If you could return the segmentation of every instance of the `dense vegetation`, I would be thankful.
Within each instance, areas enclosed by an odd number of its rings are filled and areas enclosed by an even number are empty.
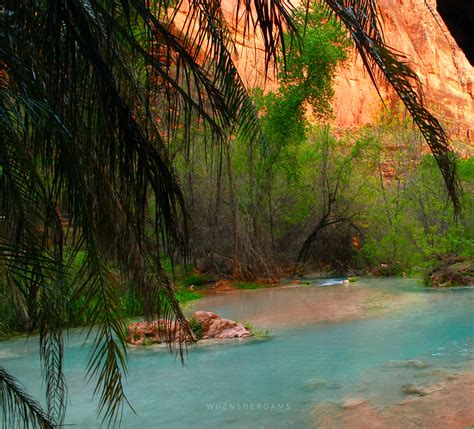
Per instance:
[[[421,134],[404,112],[402,105],[395,105],[381,114],[374,124],[356,133],[336,134],[326,123],[332,114],[330,102],[335,68],[347,55],[348,41],[337,21],[325,21],[322,12],[315,8],[309,15],[310,28],[304,33],[302,50],[288,54],[286,72],[281,75],[276,93],[254,88],[253,94],[266,138],[264,147],[232,138],[218,153],[206,153],[204,142],[196,142],[191,153],[177,155],[175,162],[184,187],[193,222],[190,240],[193,267],[214,277],[222,276],[248,280],[262,278],[277,279],[284,274],[296,274],[309,270],[340,274],[352,272],[382,274],[424,274],[441,258],[450,255],[470,255],[474,254],[472,206],[472,160],[457,159],[460,180],[465,191],[462,202],[463,214],[457,219],[434,157],[426,152]]]

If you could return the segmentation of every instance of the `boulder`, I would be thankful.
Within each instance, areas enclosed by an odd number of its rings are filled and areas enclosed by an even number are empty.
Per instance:
[[[148,345],[166,342],[176,342],[195,341],[196,339],[193,333],[182,328],[179,322],[161,319],[160,320],[151,322],[144,321],[132,323],[128,326],[128,334],[126,338],[127,342],[133,345],[139,346],[144,345]]]
[[[430,287],[439,288],[457,286],[470,286],[474,285],[474,257],[451,256],[440,258],[433,270],[427,274],[426,282]]]
[[[243,338],[253,336],[252,332],[242,324],[228,319],[225,319],[213,312],[201,311],[196,311],[190,320],[195,322],[191,326],[197,322],[200,327],[198,336],[195,332],[191,332],[181,326],[179,322],[162,319],[151,322],[142,321],[133,323],[128,326],[127,342],[135,346],[144,346],[154,344],[176,342],[192,342],[198,339],[220,339]]]
[[[219,339],[242,338],[248,337],[254,334],[242,324],[228,319],[224,319],[215,313],[204,311],[196,311],[193,317],[202,325],[202,339],[209,339],[214,338]]]

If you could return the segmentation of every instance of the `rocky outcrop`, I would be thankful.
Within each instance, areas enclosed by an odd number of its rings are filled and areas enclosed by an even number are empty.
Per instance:
[[[438,288],[458,286],[474,286],[474,257],[447,257],[440,260],[435,268],[427,274],[426,283],[431,287]]]
[[[143,321],[132,323],[128,326],[128,334],[126,339],[128,343],[137,346],[144,346],[154,344],[175,342],[196,341],[196,335],[192,332],[190,332],[182,327],[179,323],[180,322],[161,319],[160,320],[151,322]]]
[[[405,60],[418,75],[422,84],[428,108],[439,118],[451,138],[460,140],[466,143],[474,143],[474,69],[458,46],[436,10],[436,0],[381,0],[377,1],[381,14],[382,24],[387,44],[405,55]],[[370,123],[377,117],[382,107],[382,103],[375,90],[369,76],[365,73],[361,60],[354,54],[340,69],[336,79],[334,106],[336,117],[334,124],[345,129]],[[384,99],[390,103],[397,98],[392,90],[382,87],[381,91]]]
[[[186,341],[190,342],[202,339],[221,339],[244,338],[252,336],[252,332],[242,324],[228,319],[225,319],[213,312],[201,311],[197,311],[190,319],[191,332],[183,328],[178,322],[162,319],[152,322],[143,321],[130,324],[128,328],[127,342],[135,346],[144,346],[154,344]]]
[[[219,339],[242,338],[248,337],[254,334],[242,324],[228,319],[224,319],[215,313],[204,311],[198,311],[194,313],[194,319],[198,321],[202,327],[202,339],[213,339],[211,338]]]

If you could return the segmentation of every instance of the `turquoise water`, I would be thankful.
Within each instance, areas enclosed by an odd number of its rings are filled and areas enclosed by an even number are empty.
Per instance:
[[[177,358],[160,348],[135,348],[130,351],[129,365],[130,371],[125,391],[137,414],[125,409],[123,417],[123,428],[220,428],[224,427],[247,428],[310,427],[314,424],[310,414],[314,406],[328,402],[339,403],[347,398],[362,397],[384,406],[404,399],[401,388],[405,384],[433,383],[450,373],[474,369],[474,290],[427,292],[417,288],[409,281],[398,280],[394,283],[366,282],[370,287],[388,287],[422,295],[420,302],[393,313],[389,313],[364,320],[276,327],[270,338],[228,342],[224,344],[202,345],[190,349],[184,367]],[[79,333],[71,333],[64,362],[71,396],[66,422],[78,428],[97,428],[96,405],[92,400],[92,387],[84,382],[84,367],[90,345],[83,345]],[[35,339],[0,342],[0,364],[17,376],[33,395],[41,395],[41,380]],[[226,316],[237,315],[244,319],[247,306],[243,305],[241,295],[228,295],[225,306],[220,297],[206,299],[207,309],[215,310]],[[268,295],[276,294],[273,289],[254,293],[250,290],[245,297],[258,304],[248,310],[250,315],[263,302],[268,313],[273,311]],[[289,306],[291,294],[315,296],[314,288],[301,287],[284,292]]]

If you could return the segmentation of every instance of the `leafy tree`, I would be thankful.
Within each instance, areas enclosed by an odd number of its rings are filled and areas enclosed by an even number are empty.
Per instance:
[[[118,298],[119,282],[109,266],[114,263],[122,277],[132,281],[144,304],[146,317],[176,319],[191,333],[162,268],[160,254],[187,250],[187,214],[181,187],[171,166],[168,141],[179,137],[189,145],[191,124],[217,143],[225,143],[229,132],[261,144],[263,138],[254,109],[231,58],[234,42],[230,24],[239,23],[246,33],[257,30],[264,42],[266,70],[275,60],[279,47],[286,48],[284,33],[296,33],[292,6],[286,1],[236,1],[233,23],[226,21],[219,1],[117,0],[3,0],[0,15],[0,276],[25,313],[31,330],[38,330],[46,392],[47,412],[43,412],[6,372],[0,370],[0,385],[4,426],[51,427],[63,423],[68,394],[63,373],[63,329],[68,326],[63,311],[69,300],[83,302],[94,343],[86,374],[96,381],[100,411],[105,421],[114,424],[126,399],[122,386],[126,368],[125,329]],[[453,202],[457,202],[455,174],[445,134],[434,117],[427,112],[413,86],[417,77],[384,45],[377,19],[375,1],[325,0],[326,7],[347,27],[372,77],[377,66],[399,94],[427,140],[441,168]],[[84,250],[84,264],[73,279],[70,268],[77,253]],[[154,202],[153,216],[148,216],[150,200]],[[152,237],[144,233],[151,223]]]

